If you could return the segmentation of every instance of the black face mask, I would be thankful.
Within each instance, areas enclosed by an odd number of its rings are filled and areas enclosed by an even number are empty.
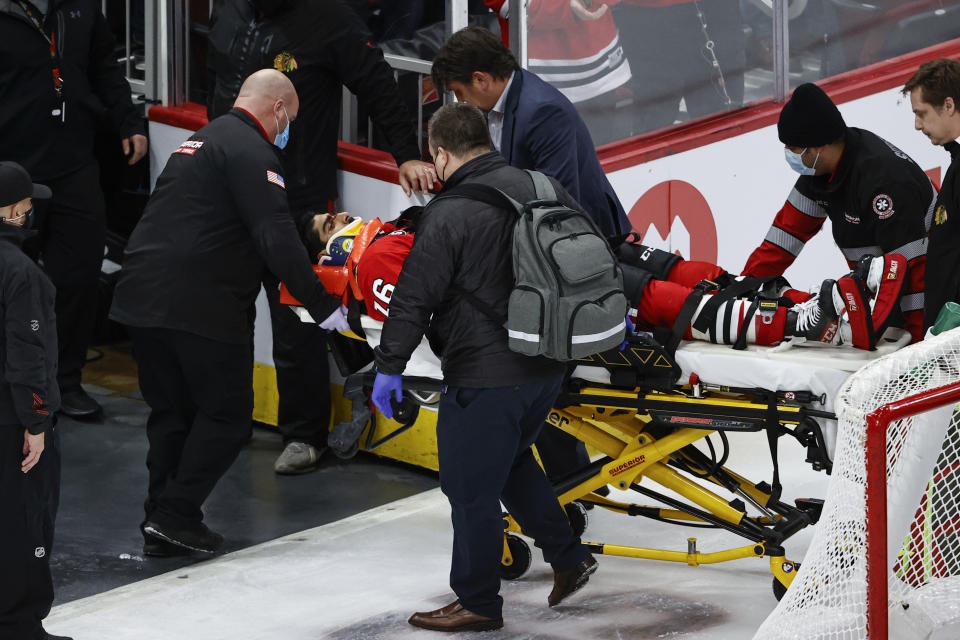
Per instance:
[[[256,10],[264,15],[264,17],[269,17],[277,14],[292,5],[292,0],[252,0],[252,3]]]

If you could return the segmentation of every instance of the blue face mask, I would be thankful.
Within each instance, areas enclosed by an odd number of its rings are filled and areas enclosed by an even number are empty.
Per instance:
[[[818,153],[814,163],[814,167],[809,167],[804,164],[802,160],[802,156],[806,151],[808,149],[804,149],[800,154],[796,153],[787,148],[784,148],[785,157],[788,164],[793,170],[801,175],[810,176],[815,175],[815,169],[816,163],[819,158],[819,153]]]
[[[287,146],[290,136],[290,120],[284,105],[283,109],[288,121],[286,126],[277,136],[274,143],[278,148],[283,149]],[[275,118],[278,130],[279,130],[279,121]]]

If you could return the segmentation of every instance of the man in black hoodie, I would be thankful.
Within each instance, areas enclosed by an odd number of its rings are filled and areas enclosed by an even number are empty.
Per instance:
[[[33,198],[50,198],[51,192],[46,186],[33,184],[30,175],[17,163],[0,161],[0,339],[0,514],[3,524],[0,529],[0,637],[36,640],[55,640],[43,629],[42,622],[50,610],[54,595],[49,559],[59,498],[60,472],[60,453],[53,417],[60,403],[57,381],[57,338],[54,311],[54,288],[49,279],[20,249],[33,215]]]
[[[118,132],[131,165],[147,153],[144,121],[131,102],[131,90],[116,60],[113,37],[100,10],[100,0],[0,0],[0,87],[4,88],[0,108],[0,156],[20,163],[36,179],[50,186],[54,194],[48,206],[38,206],[39,252],[45,271],[57,288],[56,311],[60,355],[58,380],[63,402],[61,412],[74,417],[96,414],[100,405],[81,388],[81,373],[96,318],[97,285],[105,246],[106,227],[104,198],[99,185],[99,170],[94,154],[94,136],[99,122],[107,119]]]

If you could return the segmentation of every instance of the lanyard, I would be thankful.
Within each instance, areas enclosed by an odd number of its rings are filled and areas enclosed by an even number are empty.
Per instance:
[[[34,12],[35,8],[24,0],[18,0],[18,3],[41,35],[50,44],[50,56],[53,66],[52,73],[54,89],[59,99],[62,98],[62,80],[59,67],[59,58],[56,47],[55,32],[51,31],[49,37],[43,28],[41,20]]]

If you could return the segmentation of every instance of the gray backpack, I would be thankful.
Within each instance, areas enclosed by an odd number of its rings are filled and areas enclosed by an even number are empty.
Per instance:
[[[529,171],[538,199],[522,204],[492,186],[475,183],[457,185],[439,198],[462,197],[483,202],[516,213],[513,252],[514,287],[510,296],[505,324],[510,350],[529,356],[542,356],[561,361],[574,360],[615,348],[624,340],[627,303],[623,290],[622,275],[614,254],[590,217],[559,202],[553,184],[541,172]],[[460,290],[478,309],[502,325],[505,321],[468,292]]]

